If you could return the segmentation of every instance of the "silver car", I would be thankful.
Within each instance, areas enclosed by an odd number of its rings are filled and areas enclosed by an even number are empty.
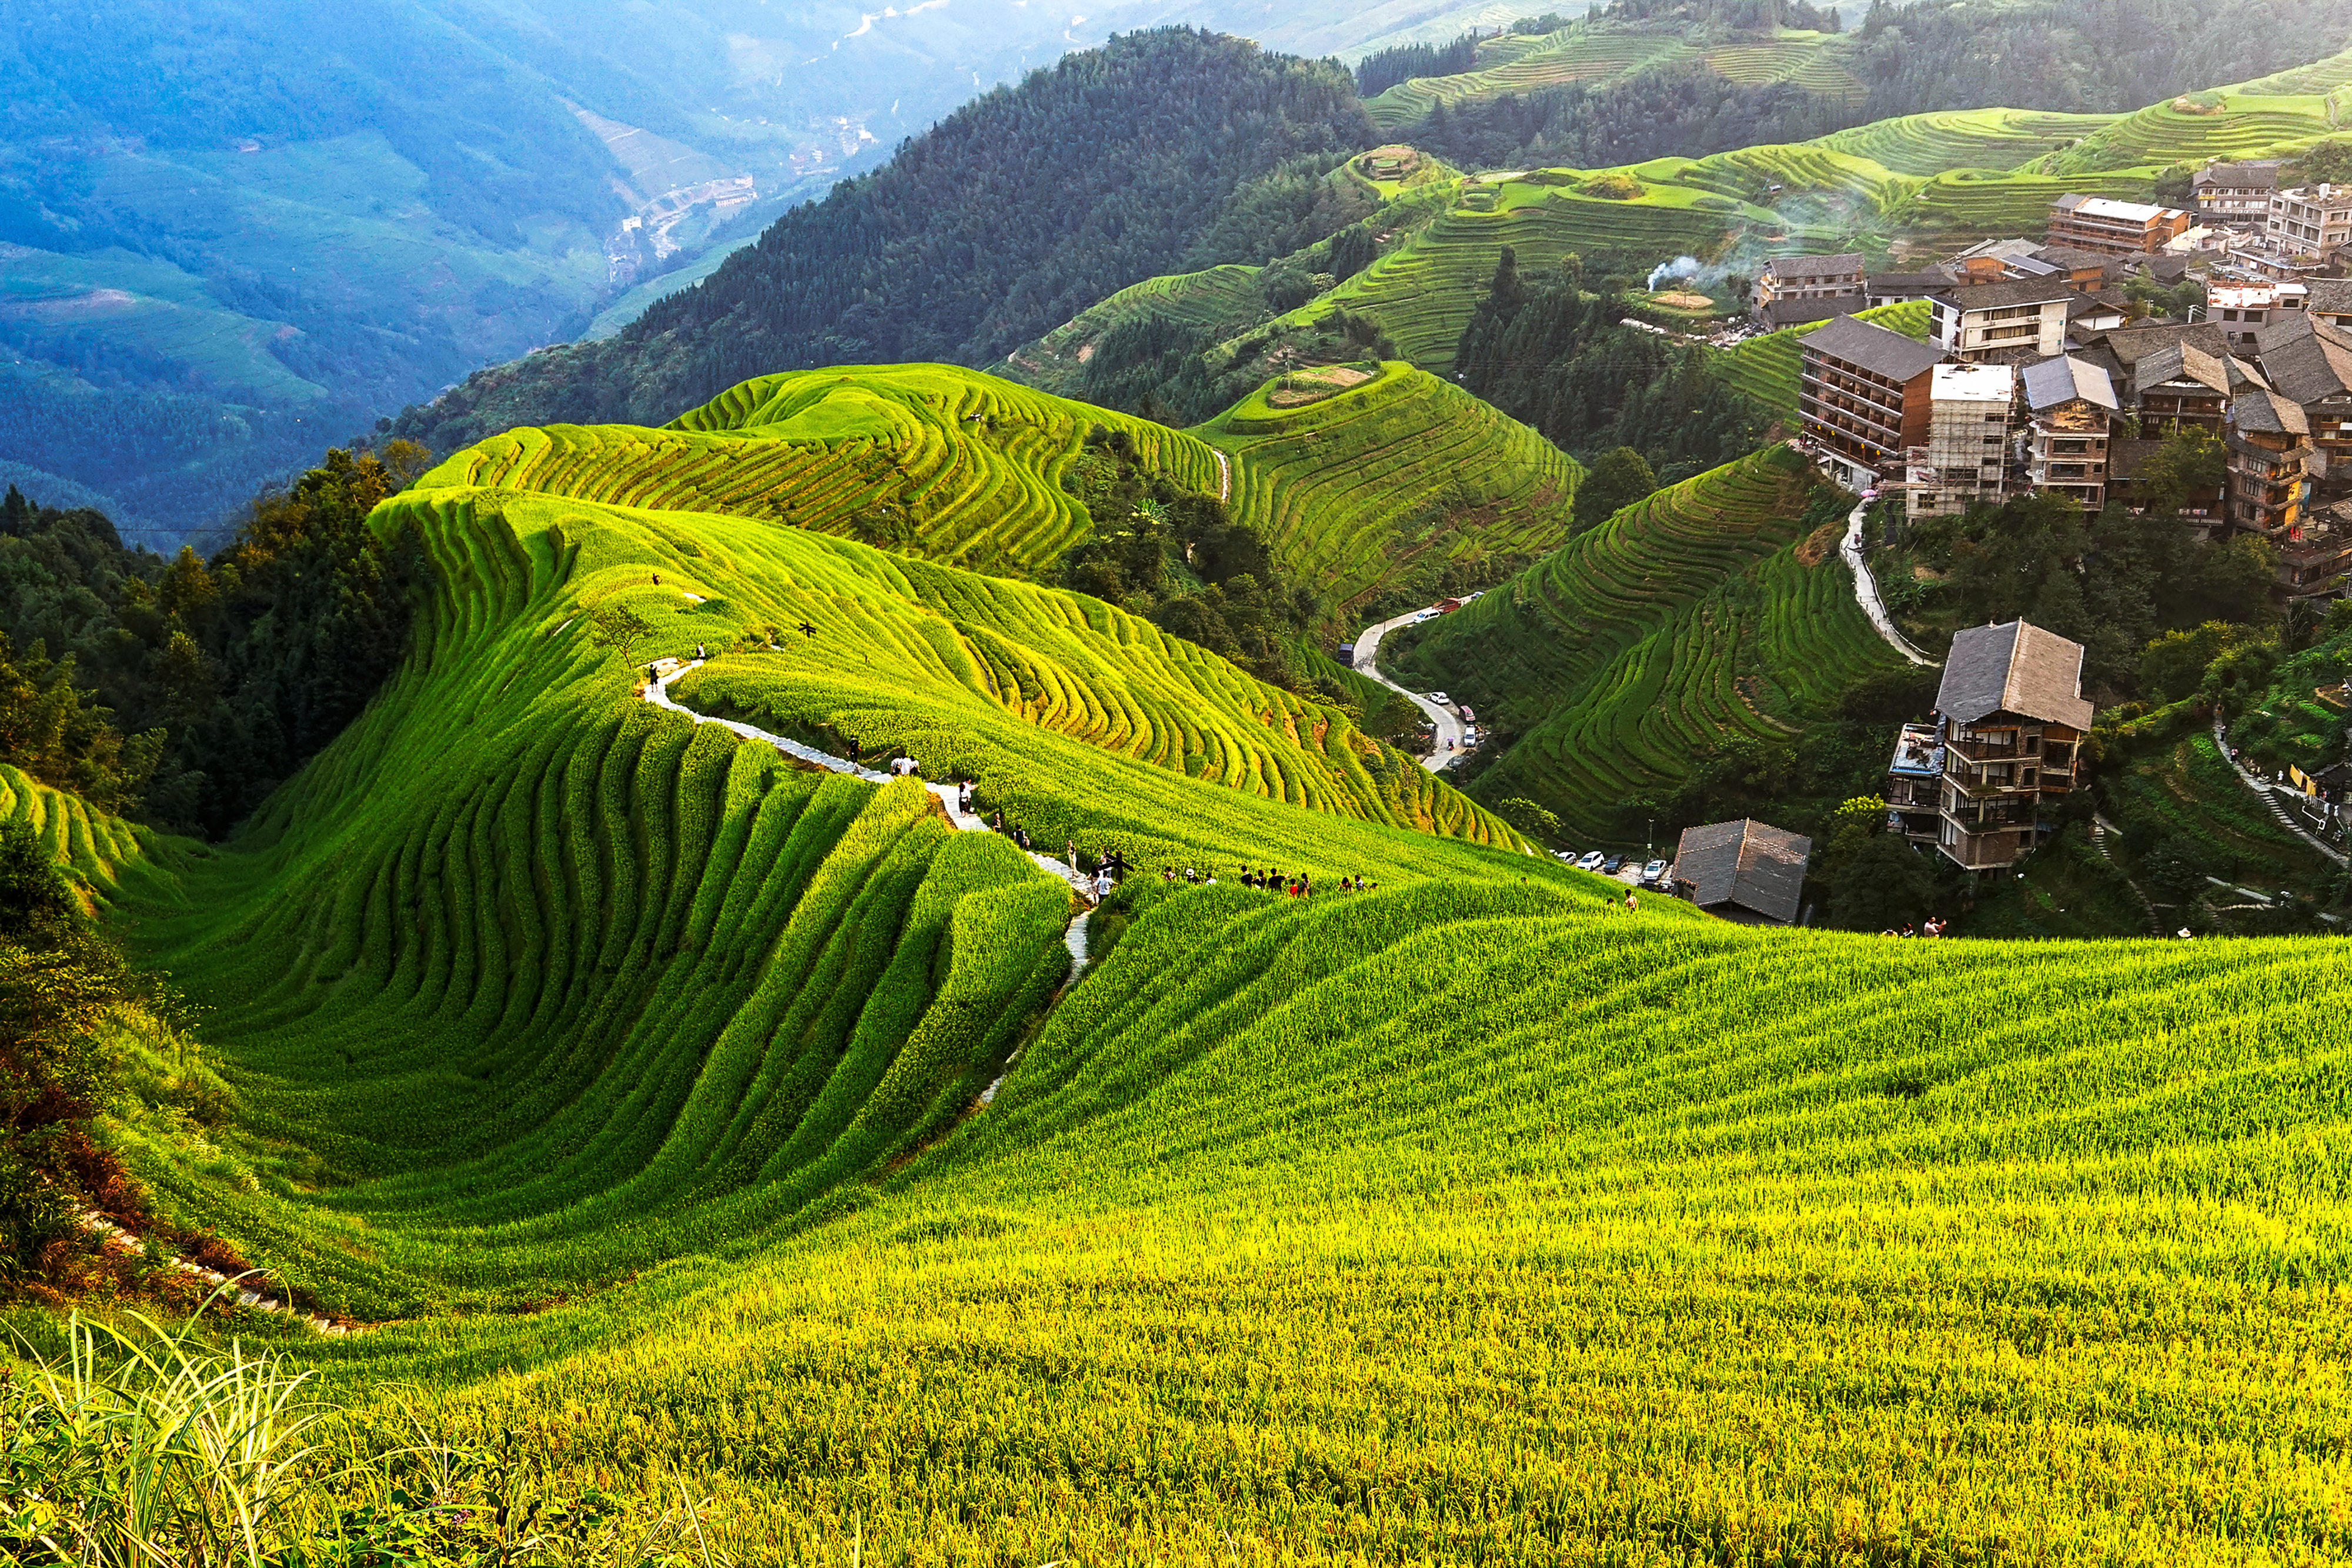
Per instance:
[[[1601,871],[1607,858],[1603,852],[1596,850],[1586,853],[1577,863],[1578,869],[1588,872],[1597,873]]]

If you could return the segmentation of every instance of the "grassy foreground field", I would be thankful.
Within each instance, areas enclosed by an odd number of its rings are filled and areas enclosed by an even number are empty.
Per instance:
[[[376,514],[423,534],[437,572],[411,661],[363,716],[225,849],[148,841],[8,779],[156,958],[212,1009],[202,1030],[239,1102],[205,1157],[132,1148],[167,1211],[206,1221],[319,1302],[378,1324],[334,1342],[274,1324],[392,1442],[411,1411],[561,1485],[649,1499],[709,1495],[717,1540],[745,1563],[2322,1563],[2352,1550],[2342,1357],[2348,1306],[2343,947],[2289,943],[1938,944],[1727,927],[1655,902],[1630,915],[1413,768],[1393,775],[1328,712],[1267,690],[1104,605],[755,519],[465,486],[455,469]],[[964,765],[1045,841],[1123,842],[1144,871],[1108,955],[1057,998],[1068,894],[996,837],[953,833],[916,789],[822,776],[634,697],[635,665],[702,643],[720,653],[679,695],[824,744],[911,745],[933,772]],[[1793,483],[1768,455],[1582,537],[1622,552],[1674,534],[1697,557],[1781,569],[1768,524],[1735,539],[1733,491]],[[1288,902],[1235,886],[1236,862],[1377,877],[1380,892]],[[591,642],[594,612],[623,605],[653,628],[625,652]],[[1162,885],[1161,857],[1216,862],[1220,886]]]

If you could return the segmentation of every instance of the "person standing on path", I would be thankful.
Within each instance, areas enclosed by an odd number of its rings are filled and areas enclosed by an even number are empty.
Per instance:
[[[1078,870],[1076,851],[1074,837],[1066,837],[1066,860],[1072,873],[1076,873]]]

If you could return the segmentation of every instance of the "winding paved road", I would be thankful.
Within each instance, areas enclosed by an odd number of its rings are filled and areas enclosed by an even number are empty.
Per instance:
[[[1360,673],[1406,697],[1436,725],[1435,749],[1421,762],[1429,771],[1442,771],[1460,758],[1465,740],[1465,727],[1457,714],[1391,681],[1379,671],[1374,662],[1380,641],[1390,632],[1412,621],[1422,611],[1416,610],[1368,627],[1355,642],[1350,664]]]
[[[1862,539],[1864,515],[1869,503],[1864,500],[1849,515],[1847,530],[1839,548],[1853,574],[1857,601],[1883,639],[1914,665],[1935,667],[1936,664],[1901,635],[1885,610],[1873,575],[1863,560]]]

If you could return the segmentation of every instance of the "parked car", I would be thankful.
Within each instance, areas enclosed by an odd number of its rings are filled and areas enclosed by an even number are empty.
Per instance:
[[[1667,863],[1662,859],[1653,859],[1643,866],[1642,875],[1643,883],[1654,886],[1662,884],[1668,870]]]
[[[1433,691],[1426,694],[1427,700],[1441,706],[1450,706],[1451,700],[1446,693],[1440,691]]]
[[[1605,862],[1606,857],[1602,852],[1595,850],[1587,853],[1577,862],[1578,869],[1589,872],[1599,872]]]
[[[1578,852],[1570,849],[1554,852],[1558,858],[1573,865],[1578,858]]]
[[[1602,867],[1603,874],[1614,876],[1621,871],[1624,863],[1624,856],[1612,854],[1606,858]]]

